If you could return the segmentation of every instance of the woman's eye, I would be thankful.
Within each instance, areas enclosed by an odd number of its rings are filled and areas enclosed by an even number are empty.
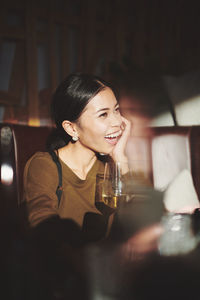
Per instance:
[[[100,115],[98,116],[103,118],[107,117],[107,112],[103,113]]]
[[[115,110],[116,112],[120,112],[119,108],[118,106]]]

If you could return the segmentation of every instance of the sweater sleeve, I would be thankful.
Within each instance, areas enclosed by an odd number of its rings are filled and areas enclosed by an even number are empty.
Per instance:
[[[47,219],[51,217],[58,216],[58,201],[56,191],[58,184],[58,173],[57,168],[55,164],[52,160],[48,153],[37,152],[28,162],[25,167],[24,174],[24,192],[25,200],[27,205],[28,217],[30,224],[30,226],[34,226]]]

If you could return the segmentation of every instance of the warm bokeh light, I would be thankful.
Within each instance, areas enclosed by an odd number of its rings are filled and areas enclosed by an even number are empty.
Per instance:
[[[1,169],[1,182],[6,185],[11,185],[13,181],[13,169],[10,165],[6,164],[2,164]]]
[[[40,126],[40,120],[37,118],[30,118],[28,122],[28,125],[31,126]]]

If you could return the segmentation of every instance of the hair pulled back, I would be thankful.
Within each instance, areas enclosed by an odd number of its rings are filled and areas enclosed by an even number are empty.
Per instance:
[[[51,104],[51,112],[52,118],[55,123],[56,127],[52,132],[49,137],[47,141],[47,149],[50,151],[64,146],[71,140],[71,136],[67,134],[64,130],[62,126],[63,121],[66,120],[73,122],[77,121],[86,106],[90,100],[94,97],[102,90],[107,87],[111,87],[108,83],[96,76],[88,74],[80,73],[69,75],[57,88],[53,96]]]

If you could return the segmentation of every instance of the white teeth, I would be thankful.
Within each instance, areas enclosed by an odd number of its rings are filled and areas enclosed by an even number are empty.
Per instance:
[[[115,138],[121,135],[122,133],[121,129],[120,131],[117,132],[112,134],[106,135],[105,138]]]

